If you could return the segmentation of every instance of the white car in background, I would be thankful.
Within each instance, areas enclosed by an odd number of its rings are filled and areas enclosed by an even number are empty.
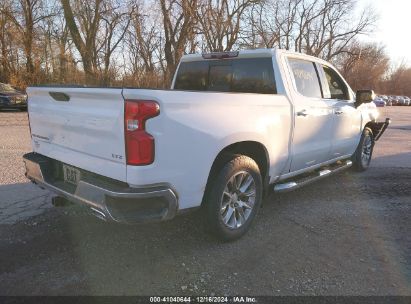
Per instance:
[[[398,96],[398,105],[404,106],[408,106],[409,104],[409,99],[407,97],[403,96]]]
[[[392,106],[392,102],[390,100],[389,96],[385,95],[380,95],[382,96],[378,96],[381,98],[385,101],[387,107],[388,106]]]
[[[379,97],[378,97],[373,100],[374,104],[378,107],[384,107],[386,106],[386,102],[383,98]]]

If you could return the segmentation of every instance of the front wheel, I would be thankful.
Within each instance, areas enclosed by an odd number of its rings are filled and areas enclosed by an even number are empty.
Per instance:
[[[353,167],[355,171],[361,172],[367,170],[370,164],[372,156],[374,145],[374,139],[372,131],[370,128],[365,128],[362,134],[359,145],[358,145],[357,149],[352,158],[353,162]]]
[[[204,203],[207,226],[215,236],[225,241],[231,241],[239,238],[247,232],[261,205],[262,199],[263,188],[261,175],[258,166],[254,160],[246,156],[241,155],[239,156],[233,156],[233,159],[225,164],[220,171],[215,174],[210,181],[210,185],[208,185]]]

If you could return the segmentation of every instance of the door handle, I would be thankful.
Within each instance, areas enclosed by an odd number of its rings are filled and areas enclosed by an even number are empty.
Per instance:
[[[305,109],[303,110],[302,110],[296,113],[298,115],[296,116],[300,116],[304,117],[308,116],[308,114]]]
[[[333,112],[337,115],[340,115],[344,113],[342,110],[335,110],[335,112]]]

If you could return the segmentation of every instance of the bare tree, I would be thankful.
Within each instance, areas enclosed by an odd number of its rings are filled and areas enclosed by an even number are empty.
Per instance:
[[[388,94],[404,96],[411,96],[411,69],[406,65],[404,61],[403,61],[394,66],[386,82],[385,92]]]
[[[244,48],[279,47],[321,57],[336,64],[354,87],[372,87],[384,92],[390,87],[392,94],[405,94],[409,85],[409,69],[405,66],[389,71],[390,63],[382,46],[359,43],[359,37],[372,31],[375,18],[370,7],[358,12],[355,0],[133,0],[125,2],[121,0],[1,0],[0,5],[0,80],[22,87],[30,84],[43,82],[72,83],[98,83],[119,85],[123,82],[133,86],[167,87],[183,53],[203,51],[225,51]]]
[[[5,0],[5,1],[1,3],[0,10],[0,32],[1,62],[1,66],[0,81],[6,81],[9,79],[12,68],[13,61],[10,57],[11,49],[10,45],[12,41],[11,37],[12,35],[12,26],[9,18],[12,14],[12,10],[10,1]]]
[[[197,17],[200,27],[200,32],[204,38],[205,45],[204,49],[208,51],[229,51],[233,48],[239,38],[242,21],[245,11],[254,4],[261,1],[255,0],[216,0],[202,0],[197,11]]]
[[[389,69],[389,59],[383,46],[375,44],[367,44],[355,42],[339,57],[336,63],[343,75],[350,84],[354,90],[368,88],[380,91],[385,91],[384,85]]]
[[[59,13],[53,19],[50,25],[50,33],[52,40],[53,38],[54,45],[53,49],[56,49],[57,51],[55,58],[57,62],[55,65],[56,78],[57,78],[59,82],[66,83],[68,76],[68,66],[71,60],[73,61],[69,53],[69,49],[71,45],[69,38],[69,30],[66,23],[63,15]]]
[[[34,73],[33,50],[34,42],[36,38],[38,24],[43,20],[52,16],[48,12],[47,8],[42,0],[20,0],[12,3],[12,10],[5,10],[4,12],[7,16],[14,24],[21,37],[23,49],[26,61],[26,74],[28,78]]]
[[[81,57],[85,74],[88,82],[94,82],[95,73],[97,69],[96,47],[97,41],[97,36],[101,23],[103,12],[102,0],[86,1],[75,1],[75,13],[73,13],[73,9],[70,0],[61,0],[61,2],[64,12],[65,19],[73,41]]]
[[[305,49],[300,49],[309,54],[322,57],[327,60],[331,60],[335,57],[345,52],[347,48],[359,35],[368,33],[371,29],[376,19],[375,15],[367,8],[363,11],[358,19],[353,19],[353,15],[355,2],[351,0],[324,0],[323,4],[319,12],[322,12],[313,21],[312,30],[305,33]]]
[[[130,32],[130,45],[129,47],[136,51],[133,52],[135,58],[137,63],[139,57],[142,61],[144,70],[147,72],[151,72],[155,71],[156,61],[155,57],[159,50],[160,44],[160,37],[161,33],[156,23],[157,19],[152,22],[149,21],[155,16],[151,16],[144,12],[141,6],[138,6],[136,12],[132,17],[132,28]]]
[[[164,40],[164,56],[166,63],[166,73],[165,77],[168,81],[175,70],[175,69],[186,48],[197,21],[196,16],[196,12],[198,5],[198,0],[160,0],[160,8],[163,20]]]
[[[369,8],[364,9],[358,18],[353,18],[356,0],[266,0],[257,5],[254,5],[249,20],[249,31],[253,34],[246,37],[246,41],[253,46],[276,47],[297,51],[324,58],[330,60],[343,53],[358,36],[370,32],[376,19]]]
[[[135,6],[122,4],[122,1],[116,0],[118,1],[108,1],[104,3],[104,10],[107,14],[102,15],[103,31],[101,39],[102,40],[101,47],[101,51],[103,59],[103,84],[109,84],[109,71],[113,53],[123,40],[128,30],[131,20],[131,16],[134,14]]]
[[[281,26],[279,23],[279,15],[280,7],[279,2],[262,2],[257,4],[253,4],[246,17],[244,18],[247,25],[245,30],[243,30],[243,35],[241,38],[240,46],[244,48],[272,48],[280,45],[280,32]]]

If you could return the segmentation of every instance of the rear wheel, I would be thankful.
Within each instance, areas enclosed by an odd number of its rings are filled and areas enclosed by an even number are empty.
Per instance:
[[[372,154],[374,146],[374,139],[373,134],[371,129],[367,128],[365,128],[361,137],[361,139],[356,151],[352,157],[354,170],[361,172],[367,170],[370,164],[372,156]]]
[[[204,203],[207,226],[214,235],[223,240],[230,241],[237,239],[247,232],[261,205],[263,188],[261,175],[258,166],[254,160],[246,156],[233,156],[232,160],[224,164],[220,171],[216,173],[208,186]]]

